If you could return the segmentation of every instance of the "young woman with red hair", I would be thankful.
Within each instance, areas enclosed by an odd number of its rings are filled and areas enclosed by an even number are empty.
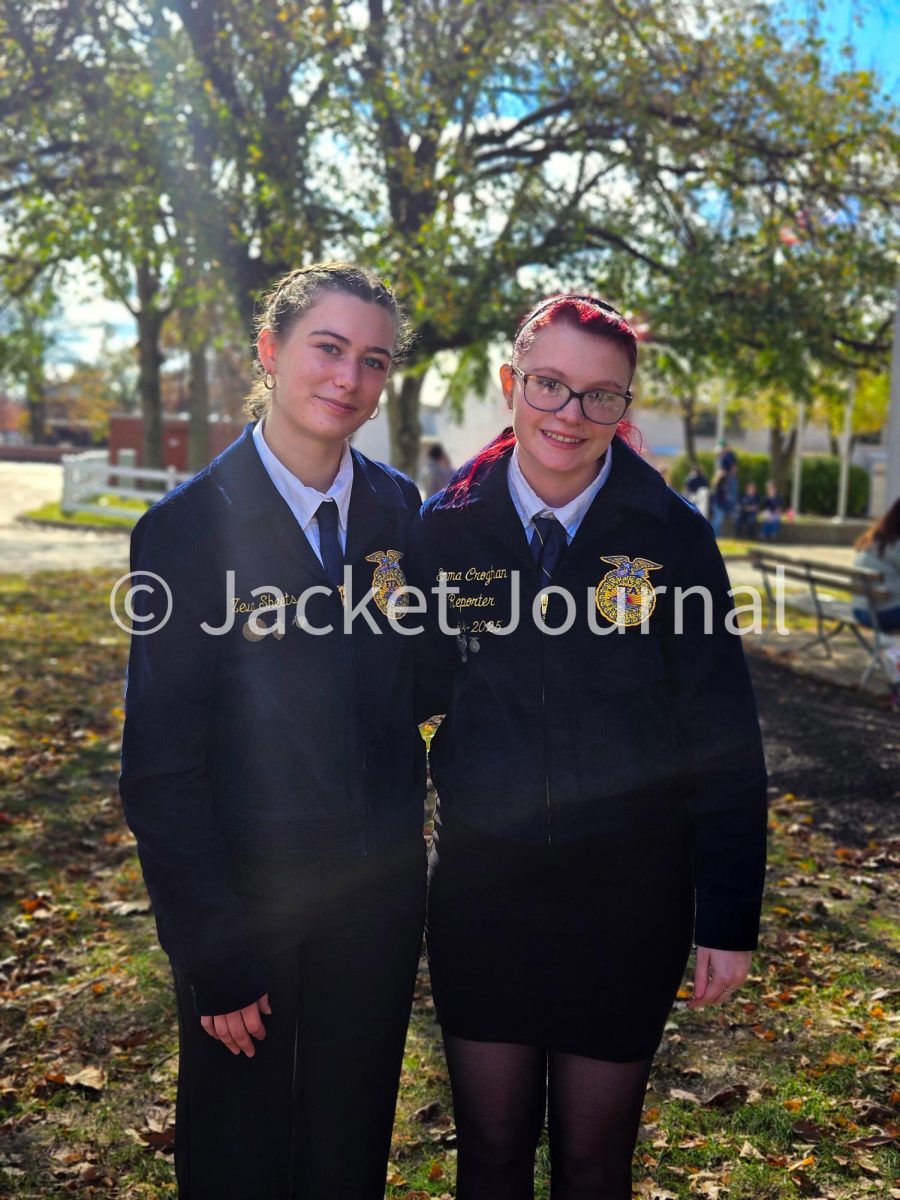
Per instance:
[[[500,379],[513,423],[422,508],[427,574],[451,588],[445,630],[430,637],[431,706],[447,714],[430,748],[439,805],[430,868],[428,943],[436,1007],[445,1041],[458,1130],[458,1200],[525,1200],[532,1197],[535,1150],[548,1109],[553,1200],[631,1200],[631,1161],[647,1078],[694,940],[697,944],[692,1007],[722,1003],[745,980],[756,943],[765,854],[766,778],[754,701],[739,638],[728,623],[728,581],[710,526],[629,445],[628,409],[637,354],[636,336],[619,313],[595,297],[566,295],[540,303],[522,320]],[[679,607],[673,589],[699,590]]]

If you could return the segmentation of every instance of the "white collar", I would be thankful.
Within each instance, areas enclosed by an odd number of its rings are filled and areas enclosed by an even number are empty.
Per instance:
[[[552,515],[566,528],[568,542],[572,541],[579,526],[595,497],[607,480],[611,471],[612,442],[607,450],[601,470],[592,482],[570,502],[563,506],[556,508],[546,504],[534,491],[525,478],[520,465],[518,443],[514,448],[508,464],[508,486],[513,503],[526,531],[530,536],[535,516]]]
[[[340,528],[346,537],[348,523],[348,514],[353,481],[353,463],[349,442],[345,442],[337,474],[327,492],[323,493],[317,489],[304,484],[277,458],[265,440],[263,428],[265,421],[259,420],[253,430],[253,440],[262,463],[279,493],[287,503],[304,532],[308,530],[321,503],[326,500],[334,500],[337,505]]]

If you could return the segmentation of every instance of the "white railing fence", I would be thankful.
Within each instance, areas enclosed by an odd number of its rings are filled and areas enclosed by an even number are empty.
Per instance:
[[[63,492],[61,506],[63,514],[68,515],[78,512],[100,515],[117,516],[136,519],[140,514],[133,508],[118,507],[112,504],[95,504],[90,499],[100,493],[111,492],[120,497],[141,499],[153,503],[181,483],[193,477],[191,472],[178,471],[173,467],[157,469],[108,462],[106,450],[63,456]],[[134,486],[140,482],[163,485],[151,489]]]

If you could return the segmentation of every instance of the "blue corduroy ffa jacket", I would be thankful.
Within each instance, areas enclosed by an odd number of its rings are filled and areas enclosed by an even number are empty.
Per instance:
[[[132,537],[132,571],[151,571],[166,581],[172,593],[172,615],[160,631],[132,638],[126,690],[126,715],[120,788],[127,820],[135,835],[162,943],[176,968],[191,982],[200,1013],[234,1012],[267,991],[264,965],[243,906],[230,881],[234,859],[301,858],[372,854],[422,832],[425,752],[413,716],[413,639],[398,634],[372,600],[347,635],[343,630],[344,608],[288,506],[274,487],[257,454],[249,425],[243,436],[199,475],[156,505],[138,522]],[[352,568],[353,605],[394,566],[412,573],[410,541],[421,497],[410,479],[353,451],[354,475],[345,559]],[[165,598],[157,584],[154,593],[137,593],[133,604],[138,616],[165,611]],[[308,632],[293,622],[297,599],[311,587],[322,589],[311,597],[304,616],[325,635]],[[203,632],[201,622],[224,633]]]
[[[421,531],[426,578],[460,590],[448,603],[449,626],[460,625],[456,635],[430,633],[422,706],[448,714],[431,745],[431,765],[442,813],[485,833],[530,844],[563,844],[608,833],[614,838],[691,823],[697,904],[695,938],[698,944],[720,949],[752,949],[756,945],[765,862],[767,780],[755,704],[740,637],[725,623],[732,606],[727,575],[710,527],[697,511],[669,489],[656,471],[618,439],[609,479],[593,501],[553,578],[573,599],[576,618],[568,631],[552,637],[546,630],[562,625],[568,614],[561,596],[550,595],[545,620],[531,611],[539,582],[525,532],[511,500],[507,480],[508,456],[481,468],[463,497],[452,485],[423,505]],[[623,626],[618,601],[632,614],[643,596],[651,612],[641,622]],[[521,615],[515,632],[501,632],[510,621],[515,573],[521,593]],[[702,589],[678,603],[673,589]]]

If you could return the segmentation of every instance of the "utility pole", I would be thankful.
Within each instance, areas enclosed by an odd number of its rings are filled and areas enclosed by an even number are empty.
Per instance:
[[[900,494],[900,283],[898,283],[898,293],[894,324],[890,388],[890,407],[888,420],[886,449],[887,453],[885,485],[885,512]]]
[[[854,373],[850,379],[847,397],[844,408],[844,423],[840,446],[840,466],[837,520],[845,520],[847,515],[848,489],[851,445],[852,437],[852,416],[856,390],[856,377]]]
[[[802,401],[797,401],[797,408],[795,456],[792,488],[791,507],[795,515],[799,515],[800,507],[802,465],[802,447],[805,423],[805,409]]]

